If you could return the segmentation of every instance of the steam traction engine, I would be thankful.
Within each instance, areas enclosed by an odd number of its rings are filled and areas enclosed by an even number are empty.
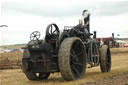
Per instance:
[[[119,47],[119,43],[117,42],[116,41],[114,37],[114,33],[112,33],[112,37],[99,38],[96,38],[97,42],[99,40],[100,41],[101,39],[104,45],[108,45],[108,47],[112,48],[116,47],[117,49]]]
[[[84,26],[80,20],[80,23],[76,26],[71,27],[71,29],[64,29],[62,33],[60,33],[60,31],[57,25],[53,23],[48,25],[46,31],[45,40],[39,39],[40,37],[40,32],[36,31],[31,34],[30,36],[30,40],[24,49],[24,51],[22,61],[22,69],[26,76],[29,80],[39,80],[48,79],[50,73],[59,72],[61,73],[62,77],[66,80],[75,80],[80,79],[84,76],[86,69],[87,64],[89,64],[89,68],[101,65],[100,66],[102,72],[110,72],[111,68],[111,55],[109,47],[106,45],[104,45],[100,46],[100,42],[96,41],[96,32],[93,34],[90,33],[89,22],[90,15],[87,10],[84,10],[83,12],[84,22]],[[92,36],[93,38],[90,37]]]
[[[114,34],[113,32],[112,34],[112,38],[107,40],[109,41],[109,47],[112,48],[116,47],[117,49],[119,47],[119,43],[115,41]]]

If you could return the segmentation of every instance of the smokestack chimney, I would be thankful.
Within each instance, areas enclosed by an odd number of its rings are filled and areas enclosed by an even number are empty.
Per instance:
[[[112,38],[114,41],[114,33],[112,33]]]
[[[96,31],[94,31],[94,35],[93,37],[95,40],[97,36],[96,35]]]
[[[84,24],[84,25],[87,29],[90,34],[90,25],[89,27],[90,19],[90,14],[88,10],[84,10],[82,16],[83,14]]]

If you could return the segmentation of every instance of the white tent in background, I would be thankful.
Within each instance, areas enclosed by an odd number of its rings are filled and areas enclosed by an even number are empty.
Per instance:
[[[4,53],[4,50],[2,49],[0,49],[0,53]]]
[[[116,40],[120,45],[120,47],[128,47],[128,42],[121,40]]]
[[[116,42],[121,43],[127,43],[124,41],[120,40],[116,40]]]

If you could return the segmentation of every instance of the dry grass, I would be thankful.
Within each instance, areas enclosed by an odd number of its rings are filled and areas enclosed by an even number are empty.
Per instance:
[[[0,59],[7,58],[10,60],[21,60],[22,59],[22,55],[24,55],[20,52],[11,52],[7,53],[0,53]]]
[[[1,53],[0,56],[0,70],[3,69],[9,69],[20,68],[21,64],[22,54],[21,52],[12,52],[8,53]]]
[[[0,85],[79,85],[89,81],[95,81],[95,80],[103,78],[109,76],[118,74],[124,72],[128,72],[128,65],[127,67],[128,63],[128,48],[116,48],[118,49],[113,48],[112,50],[111,48],[112,54],[112,71],[109,73],[101,73],[100,71],[100,67],[97,67],[89,69],[86,70],[86,76],[84,76],[84,78],[80,80],[72,81],[66,81],[62,79],[64,78],[62,78],[60,73],[51,74],[48,80],[36,81],[31,81],[27,79],[21,70],[21,69],[5,70],[0,70],[0,80],[1,84]]]

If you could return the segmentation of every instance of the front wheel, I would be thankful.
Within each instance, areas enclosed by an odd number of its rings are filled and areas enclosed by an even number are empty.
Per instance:
[[[26,76],[29,80],[44,80],[48,79],[48,78],[50,74],[51,73],[43,73],[41,72],[37,73],[31,72],[29,67],[30,63],[29,62],[29,58],[22,58],[22,67],[21,65],[22,70]],[[24,50],[23,57],[29,57],[30,56],[28,50]]]
[[[109,47],[107,45],[103,45],[101,48],[101,58],[100,67],[102,72],[110,72],[111,70],[111,53]]]
[[[61,74],[64,79],[69,81],[72,80],[76,80],[80,79],[84,76],[86,67],[86,58],[85,51],[86,53],[85,48],[85,47],[83,43],[79,38],[75,37],[71,38],[68,38],[64,39],[64,40],[61,44],[59,51],[58,59],[59,67]]]

